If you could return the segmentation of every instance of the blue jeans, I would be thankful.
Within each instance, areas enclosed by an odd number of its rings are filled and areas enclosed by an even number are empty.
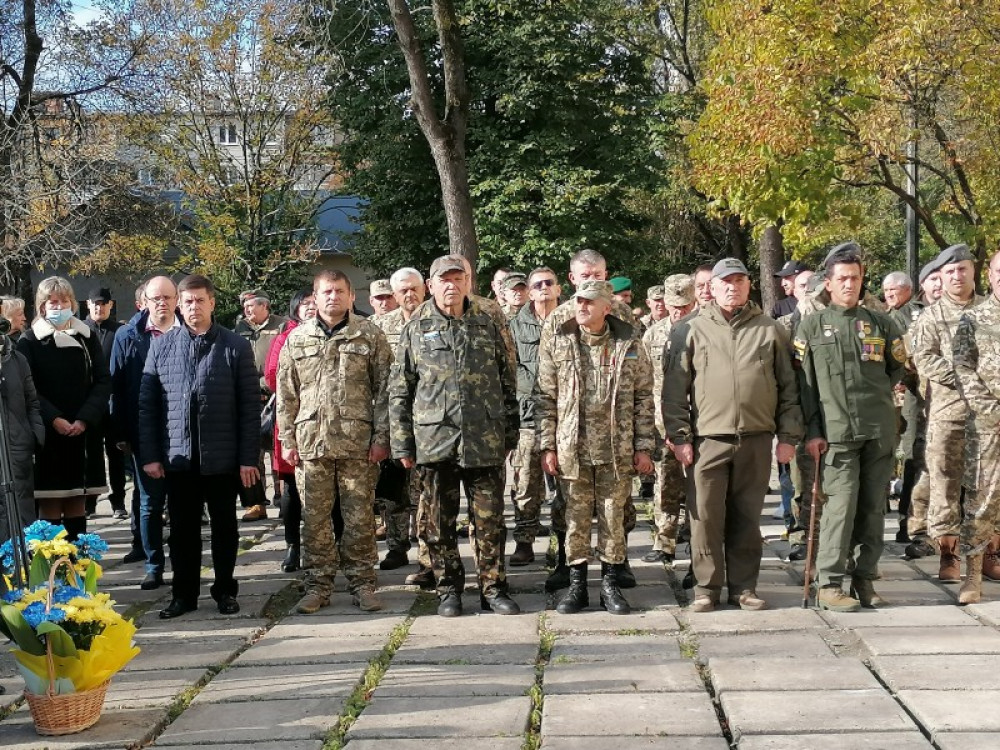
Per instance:
[[[163,524],[162,519],[166,501],[167,489],[165,479],[153,479],[144,472],[141,466],[135,465],[135,484],[139,491],[139,527],[143,550],[146,556],[146,572],[163,575],[165,562],[163,546]]]

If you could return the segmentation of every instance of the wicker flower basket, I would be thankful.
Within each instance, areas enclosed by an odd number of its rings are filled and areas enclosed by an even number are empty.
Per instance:
[[[96,724],[100,718],[110,680],[86,691],[66,694],[55,694],[53,687],[55,683],[55,669],[51,644],[47,639],[46,652],[49,675],[49,686],[46,694],[39,695],[24,691],[36,730],[39,735],[54,736],[78,733]],[[50,611],[52,604],[52,593],[56,572],[61,564],[71,565],[70,559],[62,557],[53,564],[49,575],[46,611]]]

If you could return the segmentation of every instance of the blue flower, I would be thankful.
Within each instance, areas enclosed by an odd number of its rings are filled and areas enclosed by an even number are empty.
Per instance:
[[[55,538],[60,532],[64,531],[63,525],[54,525],[45,520],[40,520],[34,522],[24,529],[25,537],[27,541],[34,540],[45,541],[49,541]]]
[[[67,603],[72,599],[76,597],[87,597],[88,595],[84,590],[70,585],[63,585],[55,588],[52,597],[54,603],[59,604],[63,604]]]
[[[97,561],[101,560],[104,553],[108,551],[108,544],[99,535],[91,533],[79,534],[75,543],[78,549],[78,556],[85,559],[91,559]]]
[[[22,612],[23,618],[32,629],[37,629],[40,624],[45,621],[56,622],[61,622],[65,620],[66,614],[64,610],[54,606],[50,612],[45,612],[45,602],[36,601],[26,607]]]
[[[12,604],[22,599],[26,590],[18,588],[9,591],[5,591],[0,597],[4,602]]]
[[[0,569],[7,574],[12,574],[14,569],[13,550],[13,545],[11,540],[8,540],[1,545],[0,546]]]

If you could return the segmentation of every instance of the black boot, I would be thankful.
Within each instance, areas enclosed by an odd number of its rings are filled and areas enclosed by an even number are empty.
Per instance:
[[[557,540],[557,561],[555,569],[548,577],[545,583],[545,590],[549,592],[555,592],[570,585],[570,570],[567,565],[565,543],[565,532],[560,532],[555,532]]]
[[[601,606],[611,614],[629,614],[631,610],[630,606],[621,593],[619,583],[621,565],[613,565],[606,563],[602,563],[602,582],[600,598]]]
[[[297,571],[300,567],[300,546],[297,544],[290,544],[287,548],[286,554],[281,566],[282,572],[292,572]]]
[[[627,589],[636,587],[637,584],[635,576],[626,557],[625,561],[620,565],[615,566],[615,575],[617,579],[617,584],[620,589]]]
[[[909,543],[911,540],[908,534],[908,518],[902,515],[899,519],[899,529],[895,536],[896,543]]]
[[[62,518],[62,524],[67,531],[66,539],[70,542],[75,542],[80,534],[85,534],[87,530],[87,516],[78,516],[80,517]]]
[[[567,592],[559,602],[555,610],[562,614],[572,614],[577,613],[589,606],[589,598],[587,584],[587,563],[585,562],[569,567],[569,587]]]

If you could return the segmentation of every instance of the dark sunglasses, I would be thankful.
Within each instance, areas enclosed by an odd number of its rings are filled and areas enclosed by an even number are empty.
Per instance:
[[[555,280],[549,279],[542,279],[531,284],[531,288],[536,290],[541,288],[553,286],[556,284]]]

